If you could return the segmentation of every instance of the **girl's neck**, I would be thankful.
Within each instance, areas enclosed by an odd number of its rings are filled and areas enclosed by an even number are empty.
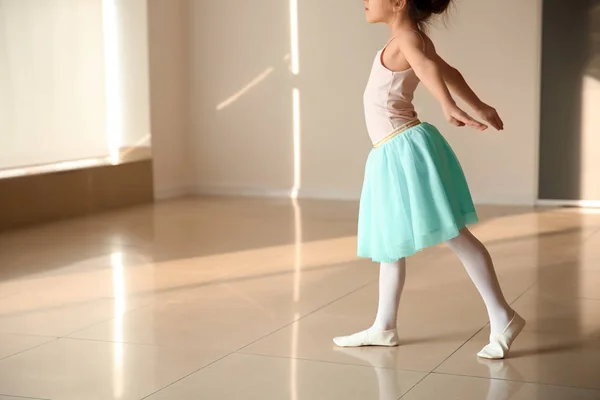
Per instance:
[[[395,18],[392,22],[388,23],[391,33],[392,37],[398,36],[402,31],[413,30],[419,30],[419,25],[407,17],[402,16],[398,16],[398,18]]]

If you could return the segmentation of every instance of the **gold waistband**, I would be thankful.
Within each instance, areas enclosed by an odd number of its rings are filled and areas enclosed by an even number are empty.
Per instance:
[[[374,149],[379,147],[393,138],[409,129],[421,124],[421,121],[417,119],[417,120],[412,121],[399,127],[393,131],[385,137],[373,145]]]

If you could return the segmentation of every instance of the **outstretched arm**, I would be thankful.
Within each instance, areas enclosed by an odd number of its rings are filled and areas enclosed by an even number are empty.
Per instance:
[[[419,78],[427,88],[436,98],[440,103],[448,121],[452,124],[458,126],[463,126],[467,125],[482,131],[488,128],[487,126],[475,120],[464,111],[458,107],[451,94],[445,81],[442,69],[437,61],[437,55],[431,46],[426,46],[426,50],[423,49],[423,40],[417,32],[407,32],[407,34],[399,36],[399,40],[400,48],[406,59]]]
[[[455,68],[451,66],[443,59],[438,54],[436,60],[436,61],[442,72],[443,78],[449,90],[465,101],[478,115],[478,116],[498,130],[503,130],[504,125],[502,120],[494,108],[482,102],[473,90],[471,89],[461,73]]]

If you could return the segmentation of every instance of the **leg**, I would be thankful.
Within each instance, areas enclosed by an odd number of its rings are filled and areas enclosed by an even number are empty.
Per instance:
[[[393,263],[381,263],[380,267],[379,286],[379,298],[377,315],[374,323],[372,329],[380,330],[384,331],[389,330],[396,329],[397,325],[397,318],[399,303],[406,278],[406,260],[402,259]]]
[[[362,331],[352,335],[334,338],[334,343],[339,346],[344,347],[356,347],[373,345],[386,346],[396,346],[399,344],[396,327],[399,302],[404,285],[406,276],[406,263],[404,258],[393,263],[381,263],[379,281],[379,299],[377,315],[373,326],[365,331]]]
[[[494,357],[485,358],[503,358],[514,339],[524,325],[524,321],[512,309],[506,300],[500,287],[490,254],[485,247],[467,228],[462,229],[459,236],[448,242],[449,247],[455,252],[462,262],[468,274],[485,302],[489,317],[491,330],[490,341],[495,342],[500,338],[504,340],[503,344],[504,350],[495,349]],[[500,337],[510,333],[512,337]]]
[[[448,246],[452,249],[462,262],[467,272],[483,299],[487,309],[490,320],[491,330],[492,333],[500,333],[508,323],[512,317],[513,311],[505,299],[498,281],[491,257],[484,245],[476,238],[472,234],[467,228],[461,231],[459,236],[449,241]]]

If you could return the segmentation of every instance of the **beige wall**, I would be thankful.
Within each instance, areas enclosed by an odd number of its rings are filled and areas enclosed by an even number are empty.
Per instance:
[[[190,160],[189,156],[189,96],[188,85],[189,81],[188,14],[188,0],[148,0],[149,26],[150,64],[151,118],[153,150],[155,198],[163,198],[185,194],[189,189]]]
[[[537,199],[540,84],[541,74],[540,62],[541,42],[541,0],[506,0],[499,7],[498,2],[490,0],[461,0],[448,23],[448,29],[437,29],[433,32],[438,50],[452,64],[459,68],[482,99],[496,107],[505,121],[506,129],[501,133],[490,131],[482,134],[467,130],[447,126],[430,96],[420,93],[417,100],[424,117],[443,128],[444,133],[455,149],[467,174],[476,201],[480,203],[504,203],[533,204]]]
[[[298,84],[291,75],[284,57],[290,53],[288,2],[279,0],[263,0],[259,2],[207,2],[191,0],[191,62],[192,157],[194,161],[194,184],[197,189],[221,192],[255,191],[259,193],[281,192],[291,188],[293,176],[292,117],[292,86]],[[234,96],[260,75],[267,77],[250,89],[236,101],[219,111],[217,106]]]
[[[190,85],[192,186],[196,192],[286,195],[294,185],[294,115],[292,93],[296,87],[300,95],[301,160],[301,196],[355,198],[359,196],[365,159],[370,148],[362,112],[362,94],[375,51],[387,40],[384,28],[365,24],[361,3],[342,0],[321,1],[311,0],[299,1],[299,50],[300,72],[296,77],[290,71],[290,10],[288,0],[263,0],[258,2],[209,2],[190,0]],[[441,53],[462,70],[481,95],[499,109],[506,120],[507,130],[503,133],[479,133],[451,128],[442,120],[439,108],[428,95],[419,92],[417,106],[424,118],[438,125],[455,148],[467,173],[476,201],[490,203],[533,203],[536,197],[537,165],[540,0],[524,2],[509,0],[500,6],[493,0],[462,0],[450,20],[448,29],[435,28],[433,33]]]
[[[600,2],[590,12],[589,30],[591,46],[590,58],[583,77],[582,94],[581,158],[580,197],[584,200],[600,202],[600,115],[598,111],[600,107]]]

